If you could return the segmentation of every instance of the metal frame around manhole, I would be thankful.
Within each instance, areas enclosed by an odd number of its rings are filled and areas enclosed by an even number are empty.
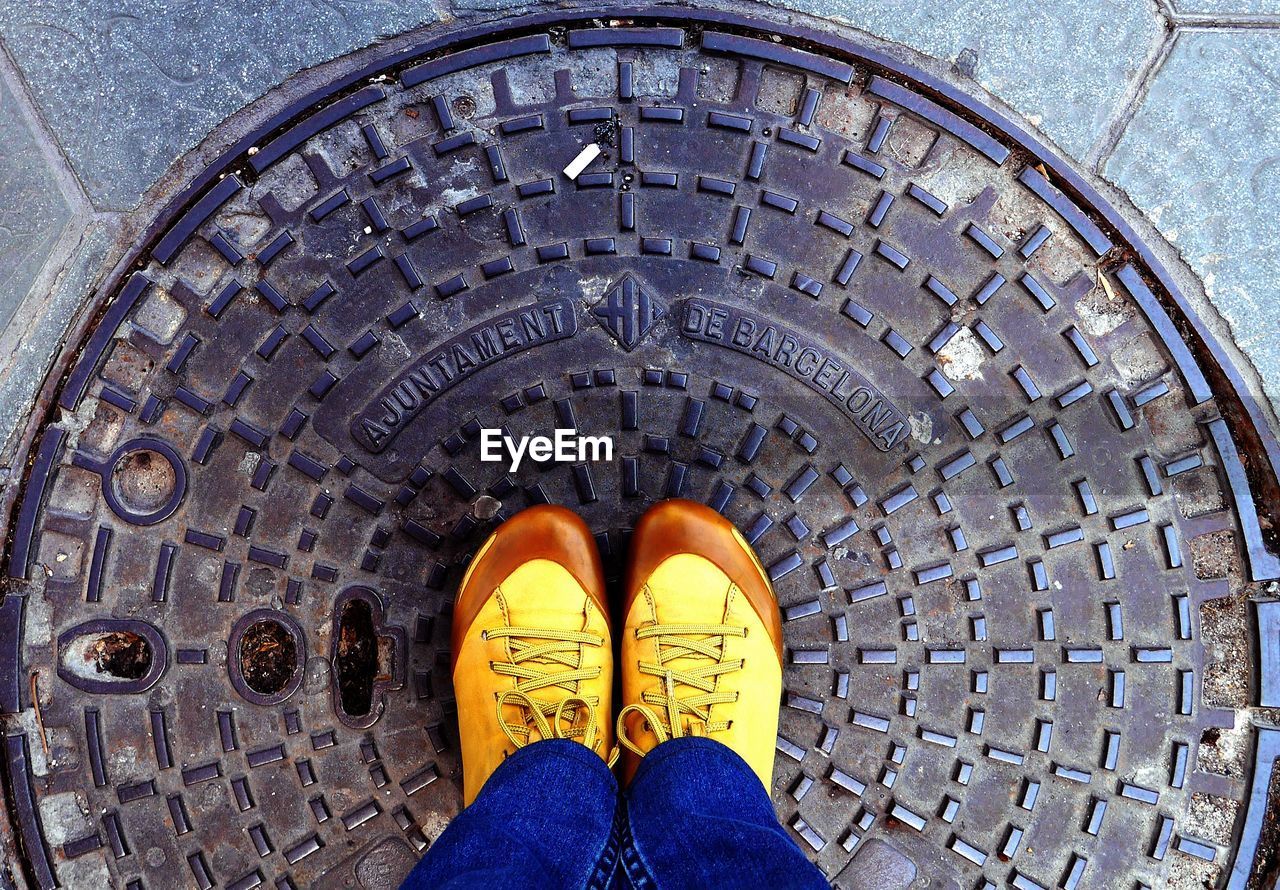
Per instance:
[[[1095,252],[1115,257],[1126,286],[1166,345],[1197,398],[1208,398],[1211,390],[1248,454],[1265,454],[1273,472],[1279,447],[1225,351],[1215,342],[1154,255],[1095,190],[1021,127],[926,74],[906,68],[885,54],[820,32],[769,22],[769,28],[785,36],[791,45],[849,58],[882,74],[878,95],[972,143],[987,143],[986,131],[997,135],[990,143],[999,151],[1002,139],[1016,145],[1049,175],[1027,174],[1024,184],[1045,199],[1082,238],[1095,244]],[[122,262],[115,278],[100,290],[101,319],[61,386],[60,406],[73,411],[110,343],[113,332],[144,292],[147,283],[138,276],[124,278],[148,248],[156,259],[175,254],[189,233],[201,220],[202,207],[210,207],[231,190],[232,171],[256,167],[249,147],[266,145],[313,109],[385,73],[469,46],[481,46],[494,38],[493,29],[481,25],[404,51],[333,82],[322,91],[290,104],[207,169],[159,215],[140,247]],[[1276,578],[1277,562],[1267,549],[1249,482],[1263,504],[1273,502],[1274,474],[1256,460],[1241,462],[1226,423],[1219,421],[1210,427],[1245,534],[1252,581]],[[48,475],[66,436],[54,429],[43,437],[31,466],[8,557],[10,578],[26,574],[29,550]],[[751,34],[760,23],[713,11],[620,9],[611,12],[611,17],[655,24],[690,22],[743,34]],[[582,11],[524,18],[510,23],[503,36],[515,39],[554,26],[590,23],[592,14]],[[1261,816],[1251,800],[1240,851],[1247,854],[1257,840]],[[11,670],[0,703],[21,701],[18,675]],[[1142,265],[1127,264],[1124,251],[1111,252],[1114,237],[1128,245]],[[23,813],[21,780],[12,785],[19,814]],[[1180,327],[1197,341],[1190,350],[1179,335]],[[1262,677],[1264,701],[1276,678]],[[74,358],[70,351],[60,360],[63,367]],[[1143,273],[1153,276],[1154,289],[1143,280]],[[1255,780],[1267,774],[1260,762]],[[1259,756],[1266,746],[1259,736]]]

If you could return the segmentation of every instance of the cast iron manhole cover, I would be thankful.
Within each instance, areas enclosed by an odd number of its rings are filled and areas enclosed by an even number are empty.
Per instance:
[[[1261,814],[1247,805],[1255,735],[1246,717],[1259,687],[1249,642],[1246,584],[1276,575],[1232,433],[1253,434],[1233,395],[1183,344],[1177,302],[1089,191],[996,118],[935,104],[923,83],[871,52],[707,13],[666,12],[612,22],[534,19],[387,60],[281,112],[161,220],[82,343],[30,468],[7,559],[13,586],[0,611],[9,806],[29,880],[38,886],[386,886],[403,875],[459,807],[459,767],[447,648],[450,600],[462,563],[495,524],[532,503],[555,501],[582,511],[616,572],[630,526],[650,502],[674,495],[706,501],[735,521],[764,556],[784,609],[788,667],[773,794],[782,821],[835,883],[879,887],[1184,887],[1250,872]],[[514,436],[571,428],[616,437],[613,463],[481,463],[479,431],[498,426]],[[602,150],[574,179],[562,172],[591,143]]]

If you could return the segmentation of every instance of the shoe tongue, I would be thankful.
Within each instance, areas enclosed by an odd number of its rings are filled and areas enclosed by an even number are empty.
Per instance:
[[[557,607],[552,605],[525,600],[521,602],[508,604],[508,620],[511,626],[543,630],[570,631],[580,631],[584,629],[585,617],[580,606],[571,619],[563,606]]]
[[[731,582],[715,565],[700,557],[685,554],[672,558],[662,565],[649,582],[658,623],[665,625],[701,625],[726,623],[726,613]],[[664,668],[674,671],[687,671],[705,667],[716,660],[700,653],[679,655],[664,662]],[[702,691],[677,683],[676,694],[679,699]],[[669,638],[664,648],[668,653],[673,646],[680,646],[682,638]],[[697,635],[688,639],[704,641],[709,637]]]
[[[502,585],[503,601],[509,626],[542,630],[581,631],[587,628],[585,593],[573,578],[559,565],[545,561],[536,561],[520,567]],[[550,658],[524,659],[523,665],[551,675],[571,670],[571,666]],[[535,698],[546,701],[555,701],[576,691],[562,686],[546,686],[531,693]],[[539,637],[521,641],[528,646],[541,646],[550,642]]]
[[[536,560],[521,566],[504,581],[501,587],[508,622],[513,626],[551,630],[582,631],[585,625],[585,593],[572,576],[556,563],[544,560]]]
[[[719,659],[714,659],[700,653],[695,653],[667,659],[663,664],[664,668],[672,672],[693,671],[715,663]],[[680,683],[677,678],[674,683],[675,696],[679,699],[684,699],[694,695],[702,694],[705,690]],[[681,647],[684,639],[688,639],[696,641],[706,641],[707,637],[699,635],[685,638],[667,638],[663,648],[667,652]]]

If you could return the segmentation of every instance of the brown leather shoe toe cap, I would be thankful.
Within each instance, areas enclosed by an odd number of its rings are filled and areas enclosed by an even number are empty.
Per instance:
[[[682,499],[672,499],[657,503],[644,514],[633,533],[626,577],[625,613],[648,579],[662,562],[673,556],[684,553],[697,554],[717,565],[745,594],[771,635],[780,663],[783,657],[783,637],[778,604],[766,571],[745,540],[741,538],[730,521],[706,505]]]
[[[478,613],[493,591],[522,564],[539,559],[554,561],[571,573],[606,617],[609,613],[605,591],[602,564],[594,538],[585,522],[575,512],[556,505],[537,505],[524,510],[504,522],[495,530],[464,575],[454,606],[451,639],[452,659],[456,660],[462,641]]]

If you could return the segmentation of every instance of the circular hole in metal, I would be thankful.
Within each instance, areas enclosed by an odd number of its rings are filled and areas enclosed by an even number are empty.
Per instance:
[[[157,438],[145,436],[121,445],[104,464],[94,467],[102,475],[102,490],[107,503],[115,514],[135,525],[154,525],[172,516],[184,497],[187,484],[187,473],[181,457],[171,445]]]
[[[469,119],[475,115],[477,110],[477,104],[475,99],[471,96],[467,94],[463,94],[456,97],[451,104],[454,113],[460,117]]]
[[[150,514],[162,508],[170,501],[178,484],[177,473],[173,465],[162,454],[149,448],[142,448],[125,454],[113,467],[111,477],[111,485],[119,501],[132,511],[141,514]]]
[[[238,655],[240,671],[246,685],[253,691],[264,696],[275,696],[288,687],[298,668],[297,642],[293,634],[280,622],[268,618],[251,623],[241,635]]]

